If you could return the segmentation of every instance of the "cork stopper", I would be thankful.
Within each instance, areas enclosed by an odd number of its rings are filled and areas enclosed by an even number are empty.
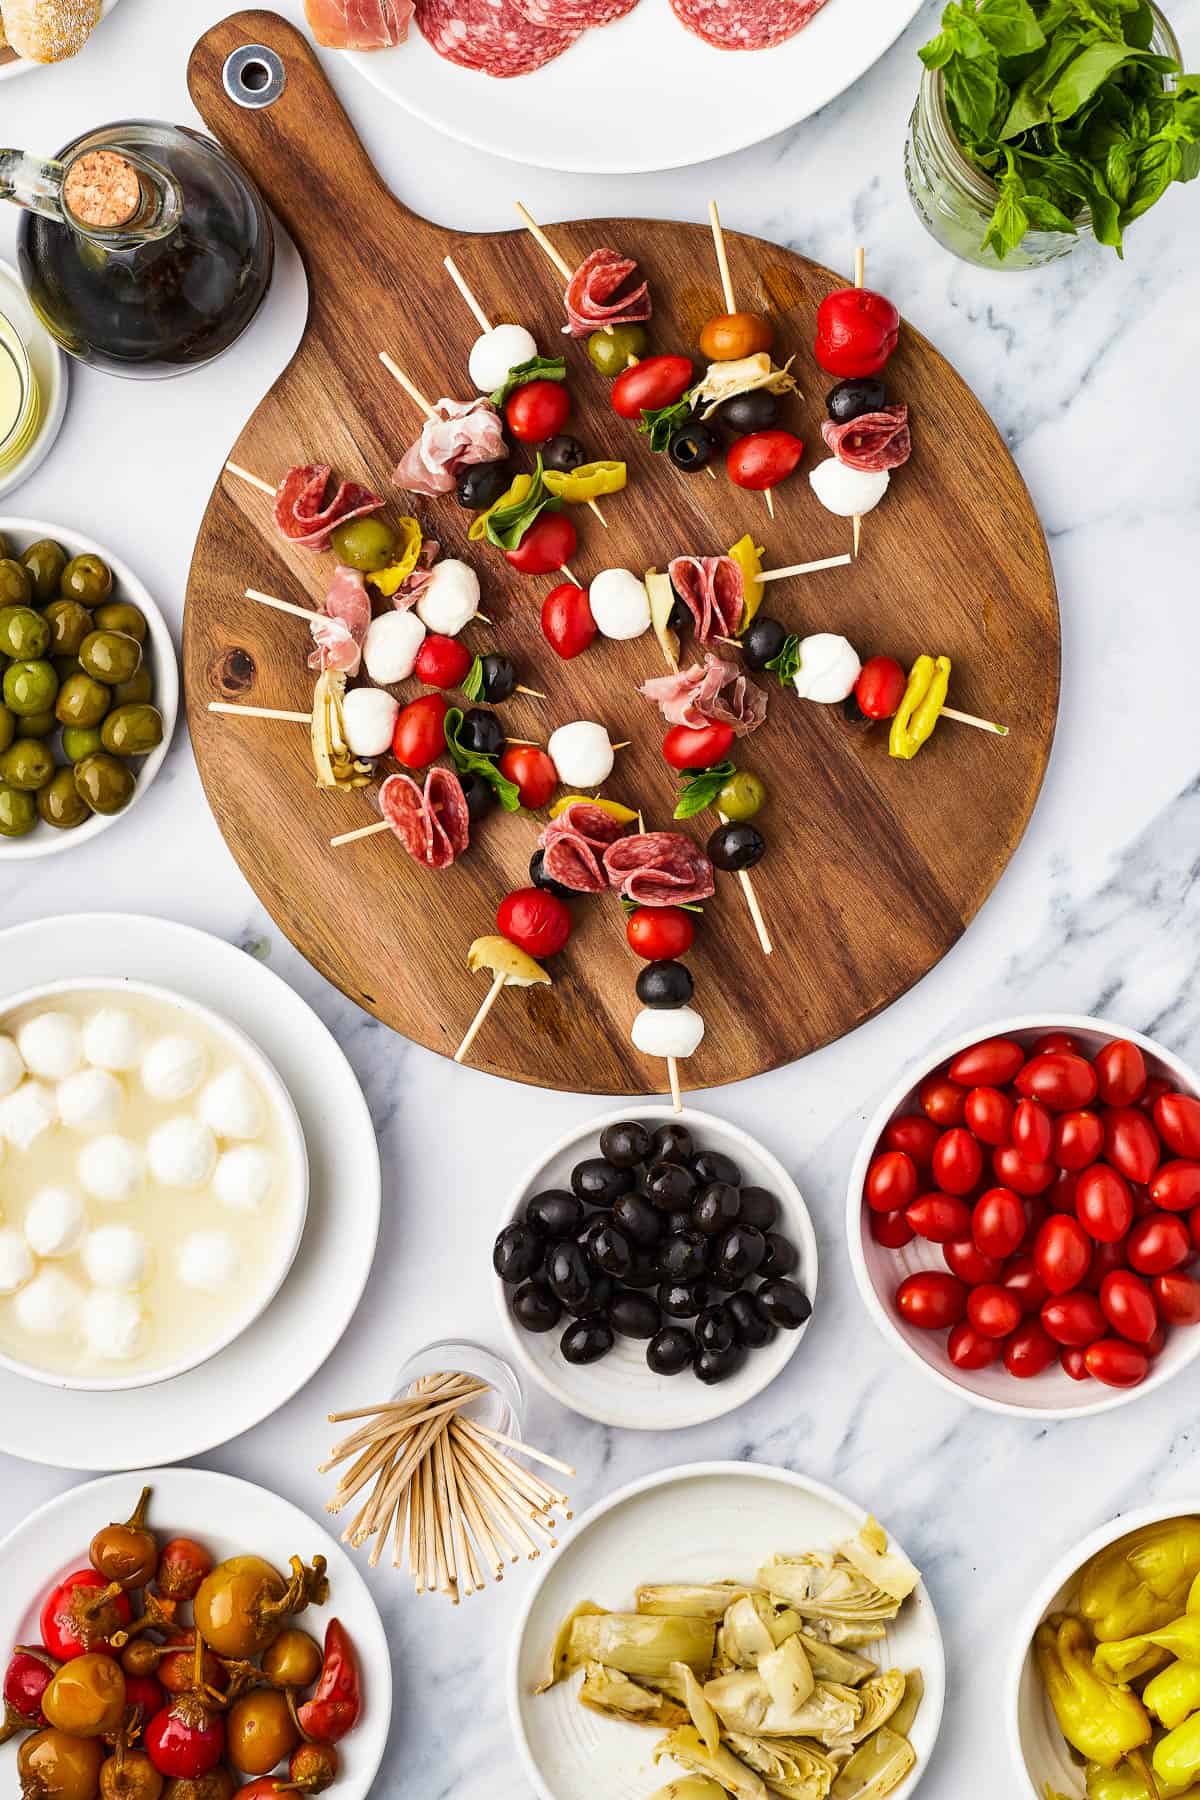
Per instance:
[[[141,183],[137,171],[125,158],[110,150],[95,150],[82,153],[69,167],[64,186],[64,200],[69,213],[83,225],[95,229],[113,229],[129,223],[137,213],[142,203]]]

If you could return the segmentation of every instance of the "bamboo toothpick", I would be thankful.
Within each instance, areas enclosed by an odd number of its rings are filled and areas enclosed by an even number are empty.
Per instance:
[[[515,201],[514,206],[526,228],[563,279],[564,284],[569,284],[574,271],[557,250],[548,236],[521,201]],[[610,323],[599,328],[604,330],[606,334],[612,335],[613,327]]]
[[[331,847],[337,848],[384,831],[390,830],[390,826],[386,820],[380,820],[370,825],[333,836],[329,841]]]
[[[673,1113],[682,1113],[683,1105],[679,1077],[677,1060],[673,1055],[666,1058]]]
[[[720,220],[717,202],[713,198],[709,203],[708,212],[720,277],[726,312],[731,314],[736,311],[736,306],[723,231]]]
[[[311,724],[311,711],[305,712],[270,708],[234,703],[210,702],[207,707],[210,712],[239,715],[254,718]]]
[[[287,601],[253,588],[245,588],[244,593],[245,597],[272,609],[308,620],[321,616],[318,610]]]
[[[757,895],[748,870],[738,870],[739,879],[759,942],[764,955],[772,954],[773,946],[765,922]],[[719,817],[724,824],[729,822],[727,816],[717,808]]]
[[[498,999],[507,979],[506,975],[502,972],[496,974],[490,988],[454,1054],[454,1061],[461,1065],[492,1008]]]
[[[855,252],[854,286],[860,290],[865,284],[865,246],[858,245]],[[862,527],[862,514],[855,514],[852,519],[853,541],[853,556],[856,560],[860,550]]]
[[[852,555],[843,553],[839,555],[762,572],[757,579],[767,582],[804,575],[851,564],[853,560]]]
[[[379,359],[388,371],[425,415],[427,419],[434,420],[438,416],[433,406],[399,366],[387,351],[379,351]]]
[[[229,459],[224,466],[227,471],[272,498],[277,495],[277,488],[272,486],[264,480],[233,461]]]
[[[465,303],[483,332],[489,332],[494,328],[491,321],[456,264],[452,256],[448,255],[443,258],[444,266]]]
[[[1009,727],[948,707],[943,706],[940,716],[975,728],[982,731],[1004,737],[1009,735]]]

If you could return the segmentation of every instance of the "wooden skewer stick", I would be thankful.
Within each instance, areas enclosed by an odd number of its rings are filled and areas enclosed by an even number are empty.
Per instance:
[[[986,732],[1001,736],[1009,736],[1009,727],[951,708],[943,706],[941,716]]]
[[[579,587],[583,586],[574,575],[566,563],[559,565],[559,572],[563,573],[566,577],[574,586]]]
[[[225,463],[225,469],[243,481],[273,498],[277,495],[277,489],[256,475],[231,460]]]
[[[207,709],[211,712],[233,714],[257,718],[311,724],[311,711],[306,712],[277,709],[232,703],[210,702]]]
[[[570,282],[573,271],[555,247],[552,242],[521,201],[515,201],[515,207],[525,226],[561,276],[565,285]],[[612,335],[613,328],[611,324],[605,324],[602,328],[608,335]]]
[[[769,516],[773,521],[775,515],[774,511],[773,492],[771,488],[766,488],[763,492]]]
[[[748,870],[739,870],[738,875],[752,920],[764,955],[771,955],[773,948],[772,942],[768,932],[757,895]],[[728,823],[727,815],[717,809],[722,823]]]
[[[803,575],[850,564],[854,560],[848,553],[762,572],[757,579],[766,582]]]
[[[679,1079],[677,1059],[672,1055],[666,1058],[673,1111],[677,1114],[682,1112],[683,1106]]]
[[[337,848],[370,836],[391,829],[386,820],[380,820],[370,825],[348,832],[336,835],[329,840],[331,847]]]
[[[507,979],[504,973],[497,973],[492,984],[454,1055],[454,1062],[461,1064],[483,1025],[490,1011],[498,999]]]
[[[523,684],[517,684],[514,691],[531,697],[535,697],[544,700],[549,697],[545,693],[539,690],[535,690]]]
[[[308,620],[320,616],[316,609],[306,607],[287,601],[252,588],[244,589],[245,597],[270,608]]]
[[[710,200],[708,210],[710,223],[725,305],[727,313],[736,312],[736,306],[724,237],[716,200]]]
[[[855,287],[861,289],[865,283],[865,246],[856,246],[854,281]],[[852,521],[853,539],[853,555],[856,560],[860,550],[862,527],[862,514],[855,514]]]
[[[424,413],[427,419],[436,419],[438,415],[429,400],[425,397],[389,354],[385,351],[379,351],[379,359],[413,401]]]

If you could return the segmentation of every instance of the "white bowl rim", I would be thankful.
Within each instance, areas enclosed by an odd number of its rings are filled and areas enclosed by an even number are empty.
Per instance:
[[[867,1510],[835,1488],[797,1471],[770,1464],[716,1460],[669,1467],[633,1480],[589,1508],[572,1526],[557,1550],[534,1577],[525,1596],[513,1632],[508,1662],[507,1689],[510,1726],[520,1757],[537,1793],[545,1800],[556,1800],[543,1780],[526,1738],[521,1719],[520,1659],[532,1611],[542,1589],[561,1557],[584,1532],[609,1512],[647,1491],[681,1481],[715,1478],[763,1480],[788,1485],[847,1513],[860,1528],[870,1516]],[[924,1574],[919,1582],[928,1608],[932,1667],[920,1669],[926,1684],[921,1707],[932,1720],[929,1755],[916,1771],[916,1780],[906,1787],[906,1800],[924,1775],[937,1744],[944,1712],[946,1681],[945,1647],[940,1624]],[[888,1532],[892,1547],[904,1555],[903,1545]]]
[[[0,993],[0,1030],[9,1014],[46,998],[72,993],[106,992],[137,995],[178,1006],[237,1047],[263,1081],[283,1134],[288,1165],[287,1187],[296,1189],[297,1199],[291,1204],[292,1228],[280,1252],[276,1271],[255,1299],[218,1338],[160,1370],[156,1368],[125,1377],[64,1377],[62,1372],[42,1369],[9,1356],[0,1348],[0,1365],[15,1375],[57,1388],[103,1392],[149,1387],[172,1379],[212,1359],[244,1333],[274,1300],[285,1280],[301,1244],[307,1216],[309,1193],[309,1167],[304,1130],[291,1095],[278,1070],[253,1039],[221,1014],[171,989],[132,977],[99,976],[92,978],[71,977],[9,994]]]
[[[1141,1385],[1125,1389],[1103,1389],[1101,1397],[1067,1408],[1008,1403],[978,1392],[966,1382],[957,1382],[923,1359],[898,1332],[888,1309],[880,1299],[871,1280],[863,1248],[862,1193],[866,1172],[880,1136],[904,1096],[929,1074],[964,1048],[987,1039],[1031,1032],[1090,1031],[1133,1042],[1167,1067],[1190,1093],[1200,1095],[1200,1079],[1180,1057],[1137,1029],[1098,1016],[1067,1013],[1047,1013],[1008,1017],[959,1034],[913,1064],[889,1090],[868,1121],[850,1171],[847,1194],[847,1239],[856,1284],[867,1311],[889,1345],[949,1394],[993,1413],[1028,1420],[1076,1420],[1111,1411],[1148,1395],[1180,1373],[1200,1356],[1200,1327],[1181,1339],[1186,1347],[1178,1363],[1155,1368]]]
[[[179,672],[174,643],[164,615],[140,578],[120,557],[99,542],[73,530],[49,522],[0,513],[0,532],[34,542],[46,536],[70,549],[72,555],[91,553],[106,561],[126,595],[145,614],[155,656],[155,703],[163,719],[163,740],[148,756],[139,759],[133,796],[128,805],[115,814],[95,814],[73,830],[59,831],[40,822],[27,836],[0,841],[0,868],[5,861],[34,860],[59,854],[95,838],[130,814],[156,779],[168,753],[176,727],[179,708]]]
[[[572,1127],[528,1165],[511,1188],[501,1213],[498,1231],[515,1221],[517,1202],[529,1192],[543,1169],[581,1139],[600,1134],[607,1126],[636,1117],[723,1131],[759,1156],[797,1210],[796,1223],[807,1295],[814,1310],[799,1330],[785,1334],[789,1352],[776,1370],[764,1369],[760,1380],[725,1405],[716,1404],[723,1391],[723,1385],[708,1389],[715,1408],[677,1426],[643,1425],[628,1420],[617,1407],[586,1406],[565,1386],[541,1368],[528,1353],[511,1313],[506,1286],[493,1272],[492,1281],[498,1312],[512,1351],[526,1372],[548,1395],[575,1414],[614,1428],[638,1430],[689,1429],[725,1416],[754,1399],[787,1369],[815,1315],[819,1276],[819,1255],[815,1229],[800,1188],[776,1156],[744,1129],[716,1115],[689,1106],[677,1111],[668,1103],[660,1102],[642,1105],[628,1104]]]

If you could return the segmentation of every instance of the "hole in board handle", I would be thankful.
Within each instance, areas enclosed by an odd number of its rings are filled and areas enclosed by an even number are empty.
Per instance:
[[[264,45],[250,44],[241,46],[228,57],[223,69],[223,85],[230,98],[238,105],[247,109],[261,109],[271,105],[282,95],[286,82],[286,72],[283,62],[276,52]]]

